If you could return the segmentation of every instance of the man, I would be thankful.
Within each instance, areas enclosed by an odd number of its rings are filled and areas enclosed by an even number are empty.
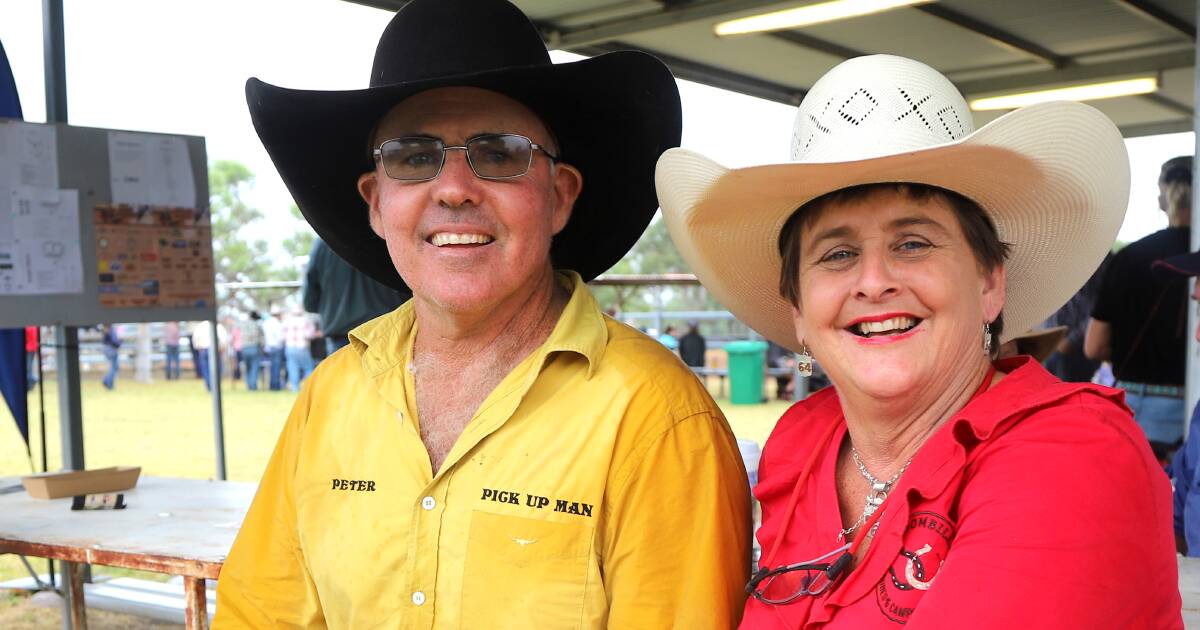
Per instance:
[[[261,316],[256,310],[252,310],[248,315],[247,319],[238,321],[242,346],[241,351],[241,361],[244,361],[246,385],[248,390],[255,392],[258,388],[264,336]]]
[[[1117,387],[1126,390],[1126,402],[1133,411],[1135,420],[1143,430],[1160,460],[1165,460],[1183,438],[1185,361],[1186,357],[1186,283],[1182,277],[1152,272],[1152,265],[1156,260],[1188,253],[1190,246],[1192,156],[1179,156],[1163,164],[1159,180],[1159,206],[1167,215],[1169,226],[1124,247],[1112,257],[1104,271],[1084,341],[1084,352],[1091,360],[1110,360]]]
[[[270,391],[277,391],[282,389],[282,373],[284,365],[284,348],[285,342],[283,326],[281,319],[281,309],[277,306],[272,306],[269,311],[269,315],[262,322],[262,331],[263,335],[262,342],[264,356],[268,359],[268,383]]]
[[[315,238],[306,270],[302,294],[305,311],[320,314],[321,329],[325,337],[327,355],[349,344],[348,335],[349,331],[360,325],[401,305],[411,297],[411,293],[393,289],[375,280],[351,266],[329,248],[321,238]]]
[[[615,53],[571,64],[552,65],[533,24],[504,0],[414,0],[400,10],[381,36],[368,90],[349,92],[290,91],[250,80],[247,91],[255,127],[309,222],[338,255],[392,288],[410,287],[415,297],[401,308],[350,331],[350,346],[325,359],[302,388],[221,576],[215,627],[448,628],[718,628],[737,624],[749,566],[749,493],[737,446],[719,410],[687,369],[656,341],[604,317],[584,283],[619,260],[645,228],[656,207],[651,176],[657,155],[679,140],[680,114],[675,82],[660,62],[639,53]],[[357,158],[370,149],[374,163]]]
[[[163,342],[165,350],[165,376],[166,380],[178,380],[180,377],[180,349],[181,331],[178,321],[169,321],[164,323]]]
[[[312,320],[299,305],[293,305],[283,321],[283,328],[285,340],[285,355],[289,390],[298,391],[300,384],[313,370],[313,360],[310,348],[310,340],[316,333]]]
[[[705,338],[699,333],[699,321],[688,321],[688,331],[679,341],[679,353],[685,364],[691,367],[705,368],[707,346]]]

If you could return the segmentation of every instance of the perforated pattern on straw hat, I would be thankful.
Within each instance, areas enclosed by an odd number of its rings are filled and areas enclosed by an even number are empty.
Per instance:
[[[887,55],[854,58],[841,64],[822,77],[807,94],[798,111],[793,128],[791,159],[797,162],[836,162],[857,160],[924,148],[958,140],[975,130],[968,105],[954,86],[940,74],[923,64],[909,59]]]
[[[979,203],[994,219],[1000,238],[1014,247],[1006,266],[1005,340],[1032,328],[1064,303],[1085,282],[1111,246],[1124,217],[1129,188],[1128,157],[1117,127],[1091,106],[1068,102],[1046,103],[1011,112],[975,132],[964,100],[947,80],[931,68],[910,60],[882,55],[846,61],[817,82],[799,109],[793,135],[793,163],[729,170],[701,155],[680,148],[667,151],[659,160],[655,180],[665,220],[680,253],[710,292],[741,320],[773,341],[797,350],[789,304],[777,294],[781,262],[776,246],[781,225],[803,203],[833,190],[868,183],[913,181],[953,190]]]

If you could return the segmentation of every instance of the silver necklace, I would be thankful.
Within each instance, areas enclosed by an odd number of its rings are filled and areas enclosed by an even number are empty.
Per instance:
[[[911,456],[902,467],[887,481],[881,481],[871,474],[862,461],[856,449],[852,446],[851,450],[852,458],[860,473],[872,486],[867,495],[863,511],[859,518],[849,527],[841,530],[838,536],[838,542],[842,542],[846,537],[857,530],[883,503],[896,482],[912,461]],[[873,535],[878,525],[877,522],[868,535]]]

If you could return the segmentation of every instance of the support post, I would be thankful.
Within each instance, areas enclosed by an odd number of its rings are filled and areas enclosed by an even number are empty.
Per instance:
[[[186,603],[185,612],[185,630],[207,630],[208,624],[206,593],[206,582],[205,578],[186,576],[184,578]]]
[[[62,457],[62,468],[69,470],[81,470],[85,469],[81,408],[78,327],[59,325],[55,326],[56,376],[58,387]]]
[[[217,322],[215,319],[209,322],[211,329],[212,342],[209,347],[209,377],[211,381],[211,391],[213,404],[215,448],[216,454],[216,478],[221,481],[226,479],[225,453],[223,427],[223,414],[221,390],[222,384],[222,376],[220,356],[220,349],[221,341]]]
[[[73,562],[62,561],[61,565],[63,570],[62,579],[64,587],[64,629],[69,630],[87,630],[86,607],[84,596],[83,577],[83,566]]]

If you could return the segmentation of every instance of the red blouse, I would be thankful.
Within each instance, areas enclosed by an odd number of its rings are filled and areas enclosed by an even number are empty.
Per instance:
[[[911,628],[1182,628],[1169,482],[1117,390],[1089,384],[1061,382],[1026,356],[996,363],[1007,376],[968,404],[922,446],[882,508],[878,529],[863,560],[831,590],[817,597],[804,596],[787,605],[768,605],[750,597],[741,628],[885,628],[905,624]],[[837,549],[841,521],[835,483],[836,454],[847,432],[843,421],[827,443],[816,443],[842,411],[835,391],[830,387],[791,407],[778,422],[762,454],[755,494],[762,504],[763,524],[758,533],[765,561],[775,546],[782,514],[803,467],[813,449],[821,451],[772,566],[806,561]]]

